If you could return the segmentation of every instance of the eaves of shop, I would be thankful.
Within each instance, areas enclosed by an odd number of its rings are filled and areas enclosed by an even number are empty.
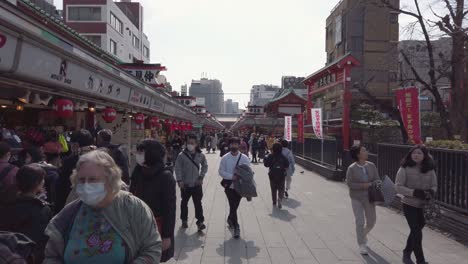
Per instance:
[[[33,88],[42,90],[47,93],[83,99],[105,105],[117,106],[120,110],[131,111],[137,111],[149,113],[157,113],[162,116],[194,121],[199,120],[195,112],[173,100],[169,94],[163,91],[156,91],[118,67],[80,47],[70,40],[62,37],[36,21],[8,3],[2,2],[0,6],[0,38],[5,40],[0,42],[0,76],[3,81],[18,82],[22,85],[29,85]],[[109,55],[103,53],[103,57]]]

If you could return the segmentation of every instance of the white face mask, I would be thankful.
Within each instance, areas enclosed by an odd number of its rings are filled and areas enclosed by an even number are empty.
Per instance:
[[[195,150],[195,146],[190,144],[187,145],[187,150],[190,150],[188,151],[193,152]]]
[[[143,154],[136,154],[135,156],[137,164],[141,165],[139,166],[144,166],[145,160],[145,155]]]
[[[90,206],[95,206],[98,204],[106,197],[107,193],[104,183],[87,183],[83,184],[78,184],[76,187],[76,192],[78,195],[81,201]]]

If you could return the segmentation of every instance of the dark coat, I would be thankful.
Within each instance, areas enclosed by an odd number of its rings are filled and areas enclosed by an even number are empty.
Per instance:
[[[129,176],[129,164],[127,155],[126,155],[119,149],[120,145],[119,145],[107,143],[101,146],[101,147],[107,149],[109,154],[114,160],[117,165],[122,171],[122,181],[123,181],[128,185],[130,181]]]
[[[35,259],[41,263],[44,256],[44,250],[48,239],[44,232],[47,225],[52,217],[52,212],[49,206],[44,202],[36,198],[19,195],[13,203],[2,205],[0,207],[0,230],[8,231],[18,233],[22,233],[32,240],[37,244],[34,251]]]
[[[145,202],[151,209],[155,217],[162,220],[162,224],[160,232],[162,239],[169,238],[171,239],[171,248],[162,252],[161,262],[165,262],[174,256],[174,233],[176,218],[176,183],[172,171],[168,168],[161,164],[150,168],[145,168],[138,165],[135,168],[132,174],[130,188],[130,192]]]
[[[79,155],[75,154],[75,155],[70,156],[63,161],[62,166],[59,177],[57,181],[56,188],[56,198],[55,211],[58,212],[63,209],[66,203],[69,194],[71,190],[71,184],[70,177],[74,170],[79,159]]]

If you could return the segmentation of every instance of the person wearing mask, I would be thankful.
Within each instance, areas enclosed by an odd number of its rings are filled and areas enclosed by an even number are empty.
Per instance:
[[[183,142],[179,134],[177,133],[174,138],[171,142],[172,156],[172,163],[175,164],[177,158],[182,149],[183,143]]]
[[[97,134],[97,147],[102,148],[106,148],[111,156],[122,171],[122,180],[128,185],[130,181],[129,176],[129,171],[128,158],[120,148],[121,145],[111,144],[112,136],[112,131],[108,129],[101,129]]]
[[[229,136],[226,132],[225,134],[224,132],[223,137],[220,141],[218,145],[218,147],[220,151],[220,157],[222,157],[230,151],[229,148],[230,143],[229,138]]]
[[[257,156],[258,155],[259,143],[256,135],[254,134],[252,134],[250,142],[249,142],[251,150],[252,158],[252,163],[258,163]]]
[[[295,160],[294,156],[292,152],[289,148],[289,142],[286,140],[282,140],[281,143],[283,148],[282,149],[282,155],[288,160],[289,164],[289,165],[286,176],[285,189],[284,196],[286,199],[289,198],[289,193],[288,193],[291,187],[292,177],[295,171]]]
[[[208,165],[205,156],[199,148],[197,140],[195,135],[189,135],[187,139],[187,145],[185,150],[179,154],[176,162],[175,169],[176,179],[181,192],[181,206],[180,204],[181,211],[180,218],[182,221],[182,228],[188,228],[188,203],[191,197],[192,198],[195,209],[195,216],[197,220],[196,224],[199,232],[205,229],[202,201],[203,195],[203,180],[208,170]]]
[[[136,157],[137,165],[132,174],[130,189],[131,193],[143,200],[151,209],[156,219],[162,239],[162,251],[161,262],[166,262],[174,256],[174,233],[176,218],[176,183],[174,179],[173,174],[169,167],[166,167],[166,150],[164,146],[155,140],[143,140],[137,147],[137,152]]]
[[[46,247],[44,264],[75,263],[160,263],[161,251],[161,241],[151,209],[140,199],[127,192],[121,190],[123,182],[121,178],[121,171],[112,158],[105,150],[95,150],[80,156],[75,169],[71,177],[72,186],[77,192],[79,199],[75,200],[69,204],[52,219],[46,229],[45,233],[49,238]]]
[[[269,168],[268,177],[269,175],[273,206],[277,205],[280,210],[282,207],[282,199],[284,198],[285,188],[285,179],[289,165],[288,159],[282,155],[282,146],[280,143],[276,143],[273,145],[272,154],[268,155],[264,162],[264,166]]]
[[[213,138],[211,134],[207,134],[206,139],[206,145],[207,153],[210,154],[212,147],[213,143],[211,142],[213,142]]]
[[[237,211],[242,197],[235,191],[233,186],[233,182],[236,176],[234,175],[235,169],[238,165],[246,164],[246,165],[250,166],[250,162],[248,157],[239,152],[240,138],[231,138],[229,146],[230,152],[224,155],[221,160],[219,168],[219,174],[223,179],[221,183],[224,189],[230,207],[229,211],[229,215],[227,221],[229,228],[233,230],[234,238],[238,239],[240,236],[240,227],[238,221]]]
[[[18,192],[14,201],[0,206],[0,230],[24,234],[35,242],[36,246],[34,252],[35,261],[40,264],[44,258],[44,250],[48,238],[44,235],[44,231],[48,223],[52,217],[52,213],[51,209],[46,202],[37,197],[43,191],[46,173],[40,165],[32,163],[24,166],[20,168],[16,176],[16,184]]]
[[[240,152],[248,157],[249,157],[249,149],[248,145],[243,138],[240,138],[241,142],[239,149]]]
[[[56,197],[55,211],[59,212],[65,206],[67,198],[70,193],[71,189],[70,175],[71,176],[81,155],[85,154],[96,149],[93,142],[94,142],[93,137],[89,131],[84,129],[82,129],[72,134],[71,141],[71,149],[73,150],[73,154],[63,160],[62,166],[59,177],[57,181],[56,190],[57,190]]]
[[[402,201],[404,214],[408,223],[410,229],[410,233],[407,240],[406,246],[403,252],[403,263],[408,264],[414,263],[411,258],[413,252],[416,258],[417,264],[423,264],[427,263],[423,252],[422,241],[423,235],[422,231],[425,225],[424,206],[427,201],[434,198],[437,190],[437,177],[435,171],[435,164],[426,147],[419,145],[412,148],[402,161],[401,166],[397,173],[395,185],[397,192],[403,196]]]
[[[4,142],[0,142],[0,203],[12,199],[14,199],[16,191],[16,175],[18,171],[18,167],[10,163],[9,162],[11,158],[11,149],[9,145]]]
[[[368,189],[373,185],[381,183],[377,168],[373,163],[368,161],[368,153],[365,147],[358,145],[351,146],[350,152],[351,158],[356,161],[348,167],[346,175],[346,181],[349,188],[349,192],[353,211],[355,218],[357,241],[360,248],[360,252],[363,256],[368,254],[367,241],[368,243],[367,234],[374,228],[376,221],[376,211],[375,204],[369,202]]]

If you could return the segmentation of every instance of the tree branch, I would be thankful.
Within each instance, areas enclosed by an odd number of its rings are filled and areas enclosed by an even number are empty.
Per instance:
[[[444,0],[444,1],[446,4],[447,9],[448,9],[453,20],[457,19],[455,18],[456,16],[452,6],[451,5],[448,0]]]
[[[430,85],[421,78],[421,77],[417,71],[411,63],[408,57],[404,51],[402,50],[400,50],[400,52],[402,55],[405,61],[410,67],[411,70],[415,77],[416,81],[424,85],[425,89],[430,90]]]

